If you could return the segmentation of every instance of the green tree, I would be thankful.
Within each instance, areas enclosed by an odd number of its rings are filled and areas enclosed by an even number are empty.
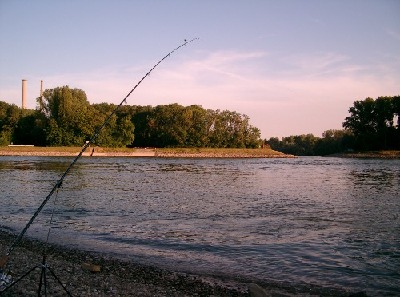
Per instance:
[[[38,146],[46,146],[46,136],[47,120],[42,113],[37,110],[24,110],[24,115],[20,118],[16,127],[14,130],[14,134],[13,138],[15,144],[28,144]]]
[[[116,147],[124,147],[131,144],[133,142],[134,138],[134,126],[129,116],[119,116],[117,119],[116,123],[116,127],[112,130],[112,136],[113,142],[111,146]]]
[[[176,104],[164,105],[160,105],[155,107],[150,115],[148,120],[151,131],[152,136],[151,137],[155,142],[155,146],[160,147],[176,147],[185,146],[186,142],[187,135],[188,119],[186,116],[185,109],[184,107],[175,103]]]
[[[375,101],[375,106],[374,113],[376,124],[376,130],[377,138],[383,149],[387,149],[388,145],[390,146],[391,144],[390,142],[391,136],[395,129],[393,125],[394,121],[394,116],[392,104],[392,97],[378,97]]]
[[[346,118],[343,127],[353,133],[355,138],[355,148],[361,150],[369,150],[395,148],[399,148],[399,129],[394,124],[396,120],[396,115],[398,115],[398,97],[378,97],[377,99],[367,98],[362,101],[355,101],[353,106],[349,110],[350,116]]]
[[[367,98],[363,101],[355,101],[353,105],[349,110],[350,116],[346,118],[343,124],[344,128],[351,130],[356,136],[363,134],[370,134],[375,133],[376,124],[374,120],[374,109],[375,103],[373,98]]]
[[[130,110],[125,108],[113,114],[110,118],[108,122],[102,130],[95,141],[97,145],[109,147],[124,147],[128,145],[131,145],[134,139],[134,125],[131,120],[131,115],[126,111]],[[94,105],[92,110],[90,110],[90,114],[89,118],[92,118],[92,124],[96,132],[100,128],[106,119],[113,113],[117,106],[110,104],[102,103]]]
[[[256,148],[260,147],[262,142],[260,138],[261,136],[261,132],[258,128],[251,125],[249,125],[249,117],[245,116],[245,126],[244,133],[245,147],[250,148]]]
[[[345,122],[343,123],[343,127],[351,131],[355,136],[355,149],[362,149],[366,150],[371,149],[377,149],[376,132],[376,123],[374,117],[374,111],[375,103],[372,98],[367,98],[363,101],[355,101],[353,106],[349,110],[350,116],[345,118]]]
[[[220,112],[220,110],[216,110],[215,114],[213,116],[213,126],[212,124],[210,131],[210,143],[212,147],[218,147],[222,148],[229,147],[230,133],[229,129],[230,123],[230,116],[229,111],[225,110],[225,111]]]
[[[7,145],[14,141],[13,136],[14,136],[14,132],[16,128],[21,117],[22,113],[21,109],[15,105],[6,103],[7,102],[0,101],[0,145]]]
[[[209,142],[211,147],[235,148],[254,147],[258,147],[261,143],[260,136],[260,132],[258,128],[254,127],[249,124],[249,118],[247,115],[243,115],[236,112],[225,110],[221,112],[218,110],[211,114],[212,119],[212,125],[210,125]]]
[[[278,138],[270,138],[268,143],[272,149],[283,152],[288,154],[299,155],[304,155],[308,156],[311,155],[315,155],[315,148],[319,138],[314,136],[313,134],[305,134],[301,135],[294,135],[287,137],[283,137],[281,142]]]
[[[137,130],[134,143],[135,146],[174,147],[257,147],[260,145],[260,132],[258,128],[254,127],[249,124],[249,117],[234,112],[205,109],[200,106],[195,105],[184,107],[177,104],[171,104],[153,107],[146,107],[136,108],[136,112],[131,113],[134,124]]]
[[[149,106],[135,106],[135,113],[133,113],[132,118],[135,128],[135,135],[133,145],[139,147],[154,147],[156,142],[152,137],[153,137],[150,126],[153,111],[153,107]]]
[[[186,116],[188,117],[187,122],[190,124],[187,128],[187,136],[186,145],[189,147],[207,147],[209,144],[208,132],[212,124],[212,120],[209,116],[209,112],[200,106],[196,105],[192,105],[186,108]]]
[[[322,134],[322,138],[318,139],[315,145],[314,152],[317,155],[326,155],[338,153],[352,149],[353,145],[353,136],[351,132],[347,130],[327,130]]]
[[[278,151],[282,151],[281,142],[278,137],[270,137],[270,139],[269,140],[265,139],[264,142],[265,143],[270,147],[275,150]]]
[[[60,145],[64,146],[81,145],[93,132],[93,126],[88,116],[90,108],[90,104],[87,100],[85,92],[79,89],[72,89],[66,86],[53,89],[45,90],[43,93],[43,97],[38,98],[39,107],[41,112],[49,119],[49,129],[47,139],[50,145]]]

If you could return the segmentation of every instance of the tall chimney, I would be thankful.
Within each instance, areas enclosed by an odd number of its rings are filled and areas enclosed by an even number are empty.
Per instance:
[[[43,94],[43,80],[41,80],[40,91],[40,98],[42,98]]]
[[[27,81],[28,80],[22,79],[22,109],[26,109],[26,101],[27,85]]]

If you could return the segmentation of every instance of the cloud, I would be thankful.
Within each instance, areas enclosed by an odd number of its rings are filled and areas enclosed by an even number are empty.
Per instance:
[[[168,104],[176,102],[183,105],[199,104],[205,108],[233,110],[250,116],[251,122],[261,129],[264,136],[287,136],[293,134],[313,133],[319,137],[327,129],[340,129],[348,110],[355,100],[362,100],[369,96],[392,95],[398,88],[394,80],[390,80],[365,70],[365,66],[354,64],[348,56],[332,53],[321,53],[308,56],[304,55],[278,56],[264,52],[244,52],[223,51],[215,53],[198,53],[195,58],[176,63],[172,62],[159,68],[137,90],[129,104],[148,105]],[[111,72],[106,80],[99,82],[92,81],[93,85],[100,84],[96,89],[115,92],[130,85],[127,78]],[[285,62],[285,69],[275,72],[264,71],[269,63],[282,63]],[[140,78],[138,68],[136,74]],[[101,77],[97,74],[96,79]]]
[[[373,70],[365,68],[374,66],[353,63],[350,57],[332,52],[283,56],[276,53],[257,51],[242,52],[229,50],[216,52],[196,52],[194,56],[175,59],[167,59],[142,83],[128,99],[129,105],[154,105],[176,103],[187,105],[197,104],[206,108],[236,111],[248,115],[252,124],[261,129],[263,137],[282,136],[309,133],[319,136],[327,129],[340,129],[348,110],[355,100],[362,100],[369,96],[374,98],[383,95],[398,95],[399,74],[386,64]],[[56,76],[30,78],[29,81],[44,79],[45,89],[66,85],[86,91],[90,103],[108,102],[118,104],[149,69],[151,65],[126,66],[120,65],[111,65],[86,72],[61,74]]]
[[[390,29],[385,32],[391,37],[398,41],[400,41],[400,32],[398,31],[392,30]]]

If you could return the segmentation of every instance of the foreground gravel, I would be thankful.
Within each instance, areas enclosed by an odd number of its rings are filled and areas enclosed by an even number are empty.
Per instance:
[[[15,281],[36,266],[39,267],[5,291],[0,291],[0,296],[69,296],[63,288],[65,287],[71,296],[200,296],[250,296],[254,297],[329,296],[347,296],[358,297],[367,296],[362,292],[354,293],[306,285],[293,286],[285,283],[263,283],[262,287],[248,280],[240,279],[234,279],[218,276],[198,275],[172,271],[113,258],[109,256],[91,252],[69,249],[62,246],[44,244],[40,241],[24,238],[21,242],[12,252],[5,267],[0,267],[0,276],[3,271]],[[0,261],[14,241],[16,236],[0,229]],[[38,290],[42,272],[41,265],[44,251],[46,251],[48,268],[46,276],[47,282],[46,293],[43,286],[39,295]],[[56,275],[62,284],[58,283],[51,274],[50,269]]]
[[[15,280],[37,264],[39,268],[33,271],[5,292],[0,292],[0,296],[37,296],[41,271],[42,254],[45,247],[47,251],[47,263],[49,267],[61,281],[72,296],[250,296],[248,284],[235,281],[168,271],[154,267],[140,265],[104,257],[98,254],[66,249],[62,247],[51,245],[45,245],[40,241],[23,239],[21,243],[12,253],[4,270]],[[48,270],[47,275],[47,296],[66,296],[67,294],[59,283],[57,283]],[[0,231],[0,255],[3,256],[15,238],[15,236],[6,232]],[[100,272],[92,272],[90,268],[100,268]],[[44,285],[42,292],[44,297]]]

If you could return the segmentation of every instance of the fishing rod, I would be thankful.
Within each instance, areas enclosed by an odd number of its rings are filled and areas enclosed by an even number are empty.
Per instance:
[[[26,225],[7,251],[6,256],[0,259],[0,268],[4,262],[8,262],[6,260],[14,249],[19,243],[26,232],[40,212],[50,199],[56,190],[60,188],[65,178],[75,164],[80,158],[87,148],[93,143],[100,133],[103,128],[108,124],[112,116],[120,109],[123,104],[127,102],[127,99],[136,89],[150,74],[153,70],[167,58],[171,56],[175,52],[181,48],[192,42],[200,38],[194,38],[190,40],[185,39],[183,44],[180,45],[171,51],[155,64],[138,82],[129,92],[123,99],[120,103],[105,120],[102,125],[98,128],[90,138],[83,146],[80,152],[70,164],[60,178],[55,184],[49,193],[35,212]]]

